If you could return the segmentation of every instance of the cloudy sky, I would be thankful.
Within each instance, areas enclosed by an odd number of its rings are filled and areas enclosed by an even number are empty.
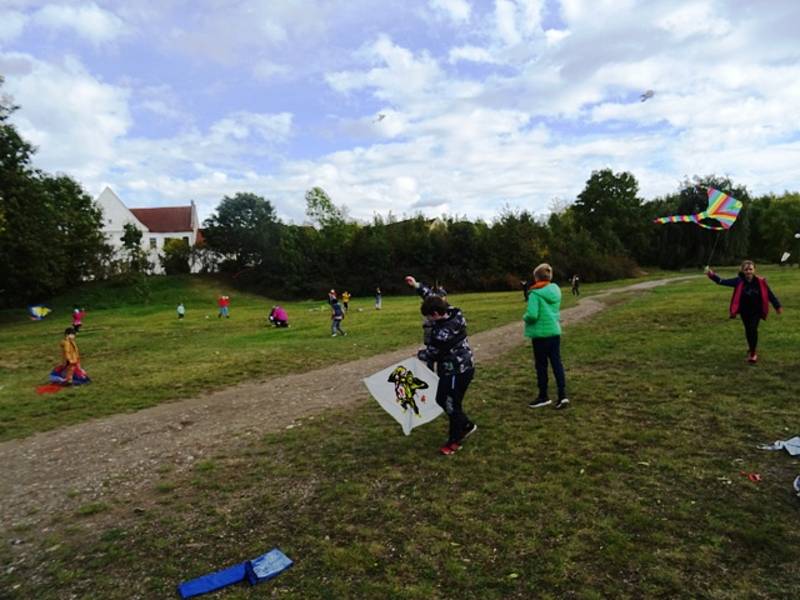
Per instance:
[[[320,185],[356,219],[369,220],[373,215],[454,214],[490,220],[506,206],[544,214],[552,205],[572,201],[594,169],[631,170],[645,199],[677,190],[685,175],[726,174],[756,193],[800,189],[800,44],[797,40],[798,0],[402,0],[104,0],[88,1],[0,0],[0,72],[6,80],[2,90],[21,106],[12,121],[39,149],[34,164],[48,171],[71,174],[94,196],[109,184],[130,207],[164,206],[197,202],[201,218],[207,217],[224,195],[247,190],[271,199],[283,220],[303,222],[305,190]],[[642,103],[639,96],[650,88],[655,96]]]

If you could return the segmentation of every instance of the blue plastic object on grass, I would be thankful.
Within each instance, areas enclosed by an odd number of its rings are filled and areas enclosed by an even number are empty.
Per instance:
[[[276,548],[267,553],[247,563],[247,577],[250,584],[254,585],[273,578],[293,565],[293,561]]]
[[[267,553],[254,559],[235,565],[223,570],[205,575],[189,581],[181,583],[178,587],[178,591],[182,599],[190,598],[207,593],[247,580],[251,586],[273,578],[293,565],[293,561],[276,547]]]
[[[242,581],[246,576],[246,567],[247,563],[243,562],[223,570],[208,574],[192,580],[182,583],[178,587],[178,591],[182,599],[190,598],[217,590]]]

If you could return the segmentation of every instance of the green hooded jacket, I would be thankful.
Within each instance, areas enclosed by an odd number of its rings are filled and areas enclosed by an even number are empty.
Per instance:
[[[525,325],[524,336],[531,338],[541,338],[561,335],[560,316],[561,292],[559,287],[553,282],[543,287],[531,289],[528,298],[527,309],[523,317]]]

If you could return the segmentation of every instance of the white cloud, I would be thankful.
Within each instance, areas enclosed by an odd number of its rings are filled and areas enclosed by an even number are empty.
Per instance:
[[[252,69],[252,72],[255,78],[261,81],[267,82],[279,77],[289,74],[290,70],[286,65],[277,64],[268,60],[261,60],[256,62]]]
[[[669,32],[678,39],[682,40],[693,35],[701,35],[724,36],[731,32],[731,25],[726,19],[715,13],[709,2],[698,2],[680,7],[670,12],[657,21],[658,26]]]
[[[36,12],[33,16],[33,21],[42,26],[55,29],[68,29],[95,44],[100,44],[116,40],[128,32],[129,28],[123,20],[113,13],[101,8],[94,3],[90,3],[79,6],[75,6],[63,4],[59,5],[52,4],[44,7]]]
[[[506,45],[516,45],[522,41],[522,37],[517,28],[516,4],[510,0],[495,0],[495,8],[496,30],[499,37]]]
[[[0,44],[8,43],[20,36],[24,29],[26,23],[27,17],[22,13],[14,11],[0,11]]]
[[[467,0],[429,0],[430,6],[435,10],[444,14],[455,23],[465,23],[470,20],[471,12],[471,6]]]
[[[193,197],[205,217],[222,196],[246,189],[272,199],[283,217],[303,221],[304,190],[319,184],[358,218],[367,219],[375,212],[442,214],[445,210],[489,219],[506,204],[542,213],[554,198],[574,199],[593,169],[632,170],[646,198],[674,190],[685,174],[728,174],[755,192],[800,188],[797,166],[800,151],[800,67],[795,59],[797,3],[776,0],[770,11],[746,10],[733,0],[562,0],[559,29],[543,29],[543,16],[552,16],[542,0],[501,0],[477,3],[412,0],[408,3],[388,3],[378,11],[367,0],[206,3],[182,17],[174,38],[166,34],[186,0],[177,0],[143,14],[129,4],[114,11],[138,30],[155,19],[163,27],[150,32],[164,61],[151,79],[110,59],[103,67],[107,81],[67,62],[49,65],[26,54],[0,55],[0,68],[22,109],[13,117],[42,148],[37,165],[78,175],[89,189],[99,191],[99,183],[112,183],[126,201],[183,202]],[[75,86],[95,90],[88,94],[60,99]],[[647,103],[638,100],[646,88],[657,92]],[[421,22],[435,10],[442,18]],[[441,27],[443,17],[460,26]]]
[[[236,139],[244,139],[250,136],[258,137],[267,142],[276,143],[285,141],[291,133],[292,117],[291,113],[269,114],[260,114],[243,111],[239,111],[228,116],[212,125],[210,131],[214,139],[229,137]]]
[[[333,89],[342,93],[346,93],[367,88],[374,88],[376,97],[389,100],[408,99],[424,93],[441,77],[441,70],[436,61],[425,53],[418,58],[409,50],[394,44],[387,36],[380,36],[375,42],[363,49],[363,54],[373,61],[381,62],[383,66],[376,67],[366,72],[348,71],[333,73],[326,76],[326,80]]]
[[[462,46],[454,48],[449,51],[449,63],[455,63],[461,61],[466,61],[480,63],[497,63],[498,61],[487,48],[472,46]]]
[[[11,61],[27,66],[17,74],[11,74],[6,81],[7,90],[22,108],[11,116],[23,136],[40,148],[35,159],[37,164],[49,169],[69,172],[79,177],[91,177],[102,173],[116,156],[116,141],[127,133],[132,123],[128,107],[129,91],[103,83],[88,73],[83,65],[74,57],[66,57],[62,64],[45,63],[27,55],[19,54],[1,54],[0,63]]]
[[[518,0],[518,4],[520,15],[521,28],[523,32],[529,36],[537,35],[541,33],[542,27],[542,12],[544,8],[544,0]]]
[[[545,31],[545,37],[548,45],[552,46],[557,44],[570,35],[572,33],[568,30],[563,30],[549,29]]]

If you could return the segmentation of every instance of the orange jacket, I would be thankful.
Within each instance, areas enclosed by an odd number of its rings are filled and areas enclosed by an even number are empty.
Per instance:
[[[66,363],[73,364],[78,364],[80,361],[79,353],[75,340],[67,337],[61,341],[61,346],[64,359]]]

